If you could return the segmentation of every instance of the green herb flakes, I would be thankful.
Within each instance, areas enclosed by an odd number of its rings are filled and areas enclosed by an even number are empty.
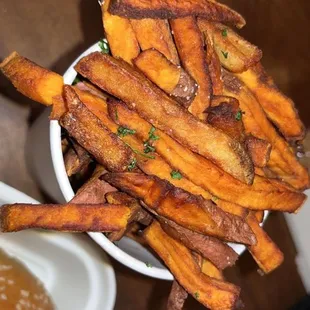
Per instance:
[[[81,82],[81,80],[79,76],[80,75],[77,75],[72,83],[72,85],[76,85],[77,83]]]
[[[102,53],[109,54],[110,50],[109,48],[108,41],[104,38],[105,39],[101,39],[98,43],[99,46],[102,52]]]
[[[151,263],[147,262],[145,263],[148,268],[152,268],[153,267]]]
[[[225,59],[229,58],[228,57],[228,52],[221,51],[221,52]]]
[[[154,141],[159,139],[159,136],[155,135],[154,133],[156,130],[156,128],[152,126],[149,132],[149,140],[153,140]]]
[[[219,198],[216,196],[212,196],[212,199],[214,202],[218,200]]]
[[[128,166],[128,168],[127,166],[128,171],[132,171],[136,166],[137,161],[135,158],[133,159],[132,160]]]
[[[117,135],[120,137],[124,137],[128,135],[134,135],[136,131],[134,130],[132,130],[128,128],[120,126],[117,131]]]
[[[182,175],[179,171],[173,170],[170,172],[170,176],[171,174],[172,179],[176,179],[178,180],[182,179]]]
[[[241,110],[239,110],[236,114],[235,118],[238,122],[239,121],[242,119],[242,114],[243,114]]]
[[[198,300],[200,296],[199,292],[195,292],[194,295],[197,300]]]
[[[222,30],[222,35],[223,37],[227,37],[228,33],[228,32],[227,28],[226,28]]]
[[[155,152],[155,147],[154,147],[151,145],[150,145],[148,141],[144,143],[144,153],[146,153],[146,154],[151,152]]]

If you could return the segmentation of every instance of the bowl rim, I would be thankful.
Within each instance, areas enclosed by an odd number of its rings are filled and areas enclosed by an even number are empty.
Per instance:
[[[156,267],[148,268],[145,263],[131,256],[116,246],[101,233],[91,232],[87,234],[101,247],[110,255],[119,262],[128,267],[138,272],[151,277],[166,280],[173,280],[172,274],[166,269]],[[74,192],[69,181],[69,179],[66,173],[63,155],[61,145],[61,127],[57,120],[50,120],[50,148],[53,166],[60,189],[66,201],[70,201],[74,196]],[[63,76],[65,84],[71,85],[77,74],[74,68],[75,64],[83,57],[93,52],[101,50],[97,42],[84,51],[68,68]],[[228,243],[235,251],[240,256],[246,249],[245,245],[240,244]],[[268,216],[269,212],[265,210],[263,223],[259,224],[262,226]]]

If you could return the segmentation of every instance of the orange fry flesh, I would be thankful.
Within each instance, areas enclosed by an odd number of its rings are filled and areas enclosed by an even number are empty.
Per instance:
[[[24,57],[19,55],[17,52],[12,52],[0,65],[0,69],[5,76],[11,81],[18,91],[27,97],[44,105],[51,105],[53,102],[53,97],[62,94],[63,84],[63,77],[36,64]]]
[[[254,171],[252,163],[247,153],[241,145],[222,132],[198,120],[165,94],[148,80],[143,75],[121,60],[117,60],[108,55],[96,52],[89,55],[80,60],[74,68],[80,73],[91,80],[94,83],[111,94],[123,100],[131,108],[137,110],[140,115],[152,121],[154,126],[165,131],[186,146],[215,162],[218,165],[224,170],[245,183],[251,184],[254,175]]]
[[[219,279],[217,280],[222,280],[224,281],[225,279],[222,271],[215,266],[214,264],[209,261],[205,259],[202,262],[201,271],[208,276],[212,278]]]
[[[184,18],[172,20],[170,22],[177,48],[180,56],[181,62],[185,70],[191,75],[198,85],[198,91],[195,98],[189,107],[189,111],[194,115],[200,119],[204,119],[204,115],[203,112],[207,109],[210,104],[212,85],[206,61],[203,40],[202,36],[197,24],[195,17],[188,17]]]
[[[103,5],[101,6],[102,10],[102,19],[105,32],[109,45],[111,52],[114,57],[119,57],[126,61],[126,62],[131,63],[133,58],[137,57],[140,51],[139,45],[134,32],[131,25],[130,20],[116,15],[110,14],[108,11],[110,0],[105,0]]]
[[[206,306],[214,310],[234,309],[234,307],[239,295],[240,289],[232,284],[212,278],[202,273],[198,265],[195,261],[190,251],[185,246],[168,236],[161,228],[159,223],[156,221],[144,231],[144,237],[148,243],[155,251],[165,263],[177,280],[186,290],[189,293],[201,303]]]
[[[53,230],[78,232],[93,231],[103,232],[116,231],[123,229],[127,224],[131,217],[130,209],[125,205],[93,204],[70,204],[59,205],[43,205],[21,204],[5,205],[1,207],[1,230],[4,232],[12,232],[32,228],[36,228]]]

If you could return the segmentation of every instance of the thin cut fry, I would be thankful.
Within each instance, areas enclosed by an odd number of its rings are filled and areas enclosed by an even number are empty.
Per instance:
[[[179,62],[178,54],[171,35],[169,24],[167,20],[152,19],[145,18],[147,19],[131,19],[131,23],[133,27],[135,33],[140,46],[143,51],[153,48],[160,52],[162,54],[170,61],[177,66]]]
[[[255,167],[259,167],[262,168],[266,166],[269,160],[271,151],[271,144],[268,142],[264,140],[255,137],[249,134],[246,138],[245,143],[252,160]]]
[[[189,111],[198,118],[203,120],[204,116],[203,112],[207,109],[210,104],[210,101],[212,89],[212,85],[205,57],[203,38],[196,21],[195,17],[188,17],[184,18],[172,20],[170,22],[176,44],[181,60],[181,62],[184,68],[195,80],[198,85],[198,91],[194,100],[189,107]]]
[[[158,0],[150,0],[146,1],[140,0],[112,0],[109,11],[114,14],[135,19],[148,18],[168,19],[189,16],[198,16],[203,17],[211,21],[215,21],[232,24],[241,29],[245,24],[244,18],[239,14],[231,9],[227,6],[211,0],[192,0],[189,2],[173,0],[168,1]]]
[[[133,152],[114,134],[105,128],[98,118],[91,113],[79,99],[72,87],[66,85],[64,92],[69,110],[61,119],[61,123],[64,128],[66,128],[70,135],[74,137],[80,145],[84,147],[87,151],[93,155],[99,163],[107,167],[112,171],[124,171],[128,169],[128,167],[134,158]]]
[[[154,83],[164,91],[186,107],[190,105],[195,96],[197,89],[197,85],[191,76],[184,71],[180,66],[177,66],[172,63],[161,53],[154,49],[150,49],[141,53],[134,61],[135,65]]]
[[[250,43],[240,36],[230,28],[225,25],[218,23],[211,23],[206,20],[202,19],[198,19],[198,24],[202,32],[206,32],[213,37],[215,50],[218,56],[223,67],[233,72],[241,72],[245,71],[254,65],[259,62],[262,57],[262,51],[252,44]]]
[[[185,302],[188,296],[188,294],[184,288],[175,280],[174,279],[172,286],[169,296],[167,304],[166,310],[182,310]]]
[[[135,173],[111,173],[103,175],[103,179],[118,188],[143,201],[152,212],[167,218],[186,228],[200,233],[218,237],[230,241],[248,244],[254,244],[255,240],[251,231],[242,218],[224,212],[210,201],[186,192],[155,176],[147,176]]]
[[[53,97],[62,94],[63,84],[63,77],[36,64],[24,57],[19,55],[17,52],[12,52],[0,65],[0,69],[5,76],[11,81],[18,91],[27,97],[44,105],[51,105],[53,102]]]
[[[303,203],[306,198],[304,194],[296,192],[288,188],[279,188],[277,183],[273,180],[256,176],[251,187],[237,180],[218,168],[214,164],[185,148],[161,131],[157,129],[154,133],[158,138],[153,144],[157,153],[161,155],[172,167],[195,184],[201,187],[212,194],[216,203],[218,198],[222,199],[221,203],[224,201],[234,202],[246,208],[257,210],[274,210],[290,212],[296,211]],[[123,126],[126,126],[136,131],[136,135],[143,141],[147,141],[152,126],[133,111],[128,109],[124,104],[114,102],[113,107],[111,110],[112,116],[117,114],[119,123]]]
[[[248,246],[248,250],[250,251],[253,257],[256,261],[261,270],[265,272],[265,273],[269,273],[278,267],[282,263],[284,258],[282,252],[277,246],[264,231],[259,225],[259,223],[254,215],[251,212],[247,217],[247,222],[255,233],[257,240],[257,245]]]
[[[238,298],[240,289],[229,283],[208,277],[208,276],[201,272],[190,251],[185,246],[168,236],[161,228],[158,222],[153,222],[153,224],[144,231],[144,236],[148,243],[162,259],[173,274],[178,282],[195,298],[205,306],[214,310],[233,309]]]
[[[115,59],[108,55],[97,52],[89,55],[81,59],[75,67],[78,72],[88,78],[97,85],[107,91],[111,94],[125,101],[128,106],[137,110],[140,115],[152,121],[153,125],[165,131],[186,146],[206,157],[212,160],[224,170],[245,183],[251,184],[254,176],[252,162],[242,146],[238,143],[222,132],[202,122],[199,122],[196,118],[186,111],[143,76],[140,72],[136,71],[130,66],[119,59]]]
[[[70,204],[56,205],[51,204],[47,205],[19,204],[5,205],[1,207],[1,223],[0,227],[3,232],[13,232],[33,228],[47,229],[60,231],[83,232],[89,231],[98,232],[118,231],[124,228],[130,220],[131,214],[130,209],[125,205],[93,204]]]
[[[305,134],[305,129],[299,117],[292,100],[279,91],[273,80],[266,72],[262,65],[259,62],[257,65],[252,67],[247,71],[237,75],[239,79],[243,81],[255,95],[270,120],[278,127],[281,132],[287,139],[296,140],[302,140]]]
[[[140,51],[139,45],[134,32],[131,24],[128,19],[111,14],[108,11],[110,0],[105,0],[103,5],[101,6],[102,10],[102,19],[105,32],[109,45],[111,52],[114,57],[119,57],[125,60],[126,62],[131,63],[134,58],[137,57]]]

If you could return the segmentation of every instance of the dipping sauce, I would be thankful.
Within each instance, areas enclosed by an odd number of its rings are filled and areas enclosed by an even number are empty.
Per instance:
[[[0,310],[53,310],[55,309],[51,300],[42,284],[21,262],[5,253],[6,252],[0,248]]]

